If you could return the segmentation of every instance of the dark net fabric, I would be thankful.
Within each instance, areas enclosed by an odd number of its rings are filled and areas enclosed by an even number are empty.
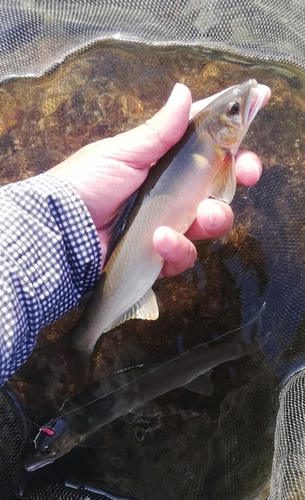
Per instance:
[[[296,500],[305,498],[305,456],[304,452],[305,440],[305,427],[304,423],[305,407],[305,372],[301,371],[290,378],[282,390],[279,399],[280,402],[276,425],[275,438],[275,446],[270,494],[270,498],[278,499],[283,498],[288,498],[291,500]]]
[[[27,500],[60,500],[106,500],[109,498],[100,493],[83,490],[77,490],[58,484],[50,485],[44,484],[42,485],[36,484],[28,488],[23,493],[24,487],[24,472],[20,467],[19,462],[25,430],[22,419],[9,395],[3,390],[0,394],[0,482],[1,500],[17,500],[21,497]]]
[[[107,500],[110,498],[103,495],[88,491],[76,491],[70,488],[58,485],[59,486],[44,486],[38,487],[33,489],[30,494],[22,497],[23,498],[31,500],[53,499],[68,500]]]
[[[6,500],[18,498],[17,495],[19,486],[18,465],[23,436],[22,435],[23,431],[18,418],[18,414],[13,411],[12,405],[9,404],[9,400],[4,394],[0,393],[0,447],[0,454],[1,458],[0,463],[0,480],[1,494]]]

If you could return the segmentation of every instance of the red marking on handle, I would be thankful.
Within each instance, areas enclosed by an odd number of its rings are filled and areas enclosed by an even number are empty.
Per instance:
[[[56,433],[55,432],[53,429],[46,427],[42,427],[40,430],[50,436],[52,436]]]

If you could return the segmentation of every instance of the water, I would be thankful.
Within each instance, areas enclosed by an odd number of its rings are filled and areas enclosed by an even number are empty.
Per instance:
[[[232,63],[220,57],[214,60],[186,49],[161,51],[112,44],[95,48],[71,58],[55,72],[38,80],[19,80],[3,85],[0,90],[0,163],[2,184],[44,172],[87,143],[122,132],[143,122],[164,104],[174,84],[179,81],[189,85],[195,100],[250,78],[270,86],[273,92],[268,106],[258,114],[242,146],[256,152],[262,159],[264,171],[261,181],[254,188],[239,187],[232,205],[236,216],[234,230],[220,242],[199,242],[198,249],[199,259],[193,270],[175,278],[158,282],[155,287],[161,306],[161,318],[156,322],[130,322],[101,337],[91,368],[91,376],[96,379],[104,378],[119,353],[122,342],[131,334],[139,341],[159,346],[160,359],[176,352],[181,343],[187,348],[212,339],[246,321],[267,301],[262,323],[265,332],[271,332],[270,339],[262,351],[218,367],[211,375],[214,390],[211,396],[199,395],[181,388],[157,399],[161,414],[149,417],[128,415],[105,427],[108,438],[106,447],[94,449],[77,448],[52,466],[51,473],[45,468],[29,482],[59,481],[80,484],[126,497],[145,500],[192,499],[223,500],[249,500],[256,495],[266,498],[272,463],[274,432],[279,390],[284,380],[302,367],[305,348],[302,341],[304,337],[305,241],[304,155],[305,139],[305,105],[303,80],[299,75],[283,68],[270,69],[240,62]],[[30,416],[42,423],[56,411],[71,392],[70,382],[60,355],[32,357],[10,383]],[[80,312],[75,312],[44,331],[38,342],[52,341],[69,328]]]

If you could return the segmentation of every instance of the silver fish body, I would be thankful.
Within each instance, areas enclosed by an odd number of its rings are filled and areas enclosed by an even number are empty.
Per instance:
[[[262,347],[268,339],[269,334],[262,334],[262,325],[261,318],[265,305],[261,309],[253,320],[247,325],[240,329],[225,335],[214,341],[197,346],[181,355],[162,364],[149,364],[142,367],[118,371],[112,374],[104,381],[88,387],[81,395],[77,396],[66,402],[56,417],[40,429],[34,440],[31,440],[25,448],[21,460],[22,465],[29,471],[33,471],[51,463],[78,445],[91,445],[95,440],[94,433],[110,422],[126,414],[132,410],[174,389],[188,384],[216,366],[230,360],[238,359],[256,351]]]
[[[140,190],[129,214],[122,236],[112,252],[99,281],[95,287],[91,298],[78,324],[68,335],[68,342],[60,339],[58,347],[66,351],[69,369],[79,393],[83,387],[89,360],[96,342],[102,333],[131,318],[157,319],[159,313],[156,298],[151,288],[163,267],[163,261],[153,246],[153,236],[156,229],[161,226],[167,226],[181,233],[185,233],[195,219],[199,203],[210,195],[228,202],[232,200],[236,187],[234,156],[255,115],[268,99],[270,94],[269,88],[263,85],[258,85],[255,80],[250,80],[242,84],[230,88],[214,100],[191,120],[182,139],[162,157],[152,169]],[[60,350],[55,345],[48,350]]]
[[[154,302],[149,309],[149,301],[142,300],[159,275],[164,262],[153,247],[153,234],[159,226],[168,226],[183,234],[195,220],[197,207],[201,201],[218,190],[214,195],[230,202],[235,192],[234,156],[254,116],[261,106],[267,87],[259,86],[254,79],[239,86],[233,87],[214,101],[191,121],[183,138],[152,168],[148,177],[141,189],[130,214],[122,237],[109,259],[102,277],[94,290],[94,295],[73,335],[72,345],[77,349],[92,350],[97,340],[101,334],[127,319],[135,316],[142,303],[147,303],[147,309],[143,308],[142,317],[154,316],[155,308]],[[239,112],[230,111],[238,103]]]

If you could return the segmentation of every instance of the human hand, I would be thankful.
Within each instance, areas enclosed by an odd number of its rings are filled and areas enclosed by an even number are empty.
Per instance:
[[[177,84],[165,106],[147,122],[134,129],[111,138],[107,138],[87,145],[48,172],[69,182],[79,194],[87,207],[96,226],[101,244],[103,263],[107,252],[109,237],[108,229],[123,202],[140,187],[146,178],[149,170],[156,161],[181,138],[187,127],[189,119],[209,103],[215,96],[192,104],[191,94],[188,88],[181,84]],[[153,239],[155,249],[165,261],[162,271],[162,276],[172,276],[192,267],[196,258],[196,250],[191,240],[220,237],[231,229],[234,218],[231,207],[224,203],[213,199],[206,199],[199,205],[196,219],[185,235],[180,234],[169,228],[161,227],[156,230]],[[262,167],[259,158],[253,152],[239,151],[236,157],[237,181],[245,185],[254,185],[261,175]]]

